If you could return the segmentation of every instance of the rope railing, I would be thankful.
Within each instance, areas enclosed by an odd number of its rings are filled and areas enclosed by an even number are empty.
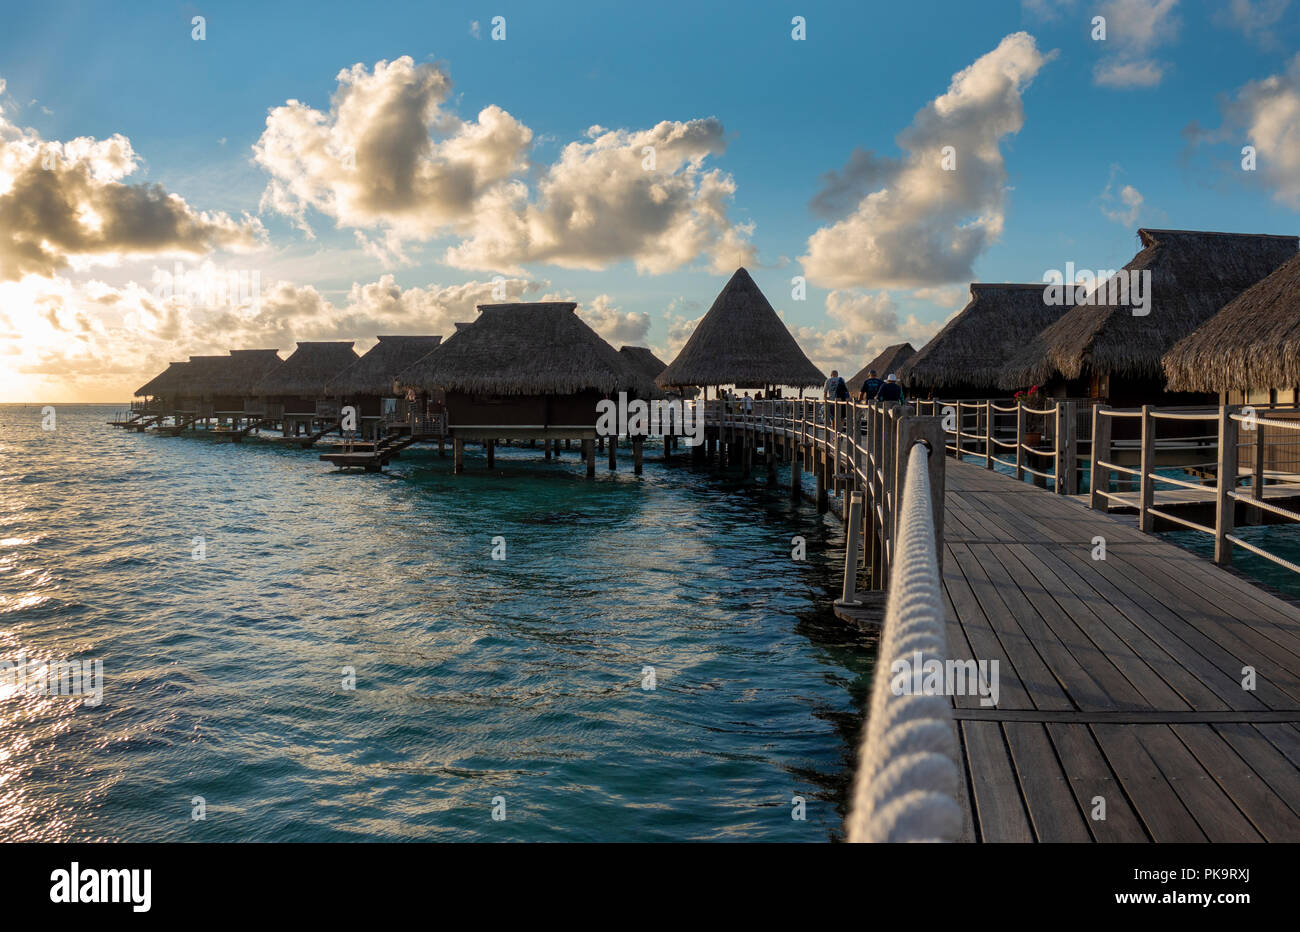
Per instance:
[[[964,822],[961,800],[961,766],[952,709],[946,696],[911,691],[908,675],[918,663],[916,679],[935,662],[942,668],[949,658],[939,572],[938,552],[928,460],[937,455],[922,441],[909,446],[897,532],[898,556],[891,569],[885,622],[879,649],[864,740],[860,752],[848,832],[850,842],[954,842],[960,840]]]

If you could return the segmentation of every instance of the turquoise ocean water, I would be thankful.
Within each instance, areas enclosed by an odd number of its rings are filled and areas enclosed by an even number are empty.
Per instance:
[[[56,430],[43,431],[37,406],[0,406],[0,659],[101,660],[104,692],[101,705],[0,686],[0,840],[735,840],[826,841],[839,836],[875,644],[836,621],[830,611],[843,540],[833,523],[774,491],[660,463],[655,449],[636,480],[625,450],[619,472],[585,480],[576,451],[548,465],[537,450],[504,449],[492,474],[474,449],[462,477],[432,450],[410,450],[383,475],[339,475],[308,450],[126,433],[105,425],[117,406],[56,406]],[[808,561],[791,561],[793,535],[807,538]],[[806,799],[806,821],[791,819],[794,796]],[[505,538],[506,560],[490,559],[497,536]],[[355,669],[355,689],[344,688],[345,668]],[[199,796],[207,818],[192,818]],[[652,666],[656,689],[642,689]]]

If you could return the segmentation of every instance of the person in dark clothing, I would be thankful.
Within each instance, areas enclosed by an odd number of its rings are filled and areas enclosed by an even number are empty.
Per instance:
[[[867,377],[859,393],[858,402],[868,402],[876,399],[883,384],[882,380],[878,378],[876,370],[870,370]]]
[[[905,399],[904,392],[896,374],[890,373],[881,387],[877,396],[879,400],[889,403],[904,403]]]

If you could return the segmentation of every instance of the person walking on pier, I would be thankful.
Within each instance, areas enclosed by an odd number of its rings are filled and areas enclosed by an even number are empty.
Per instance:
[[[890,373],[879,390],[878,396],[879,400],[889,403],[905,403],[905,396],[900,382],[896,374]]]
[[[833,370],[824,387],[824,398],[827,403],[846,401],[851,397],[844,379],[840,377],[837,370]],[[839,429],[839,408],[835,407],[835,418],[831,421],[837,430]]]
[[[877,372],[873,369],[868,372],[868,378],[865,380],[859,393],[858,401],[862,404],[876,399],[883,384],[882,380],[878,378]]]

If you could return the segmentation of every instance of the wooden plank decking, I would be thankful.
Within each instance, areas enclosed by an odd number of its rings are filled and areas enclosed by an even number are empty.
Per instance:
[[[1205,560],[1072,501],[969,463],[947,460],[943,580],[951,656],[998,661],[1000,696],[996,707],[982,707],[977,696],[954,697],[976,840],[993,841],[1300,841],[1300,610]],[[1255,690],[1243,689],[1244,667],[1256,670]],[[1095,537],[1105,537],[1105,560],[1093,559]],[[1105,820],[1094,819],[1099,797],[1105,801]]]

